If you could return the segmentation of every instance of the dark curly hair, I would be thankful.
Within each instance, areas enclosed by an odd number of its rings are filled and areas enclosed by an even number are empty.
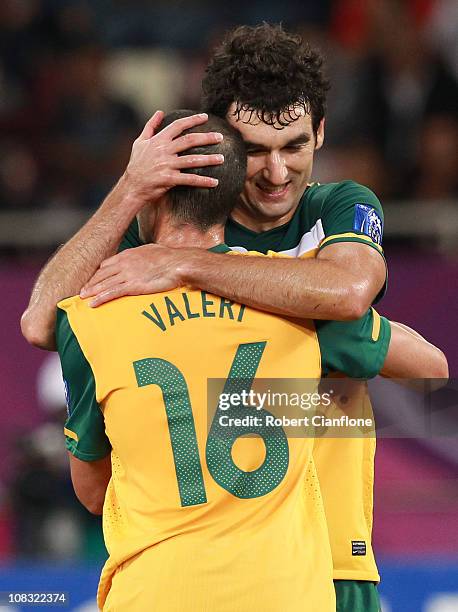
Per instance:
[[[236,102],[236,110],[234,114],[239,119],[242,111],[251,111],[247,124],[254,119],[281,129],[302,116],[296,111],[300,107],[311,113],[313,128],[315,135],[325,112],[326,93],[329,88],[329,84],[322,71],[323,60],[319,52],[308,45],[299,36],[286,32],[281,25],[263,24],[255,27],[241,26],[229,32],[221,44],[216,50],[207,68],[202,84],[203,91],[202,104],[204,110],[225,118],[232,103]]]

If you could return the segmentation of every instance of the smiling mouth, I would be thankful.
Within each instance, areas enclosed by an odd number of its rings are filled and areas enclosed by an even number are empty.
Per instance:
[[[256,183],[256,187],[264,194],[269,197],[277,198],[285,195],[288,190],[290,184],[290,180],[288,182],[280,186],[274,186],[270,185],[270,186],[265,185]]]

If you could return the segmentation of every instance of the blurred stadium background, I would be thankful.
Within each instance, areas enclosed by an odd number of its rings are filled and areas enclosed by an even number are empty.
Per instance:
[[[316,157],[314,179],[325,182],[351,178],[371,187],[383,201],[386,219],[385,248],[390,270],[389,290],[379,310],[391,318],[410,324],[443,349],[449,359],[451,376],[458,374],[458,120],[458,4],[453,0],[313,0],[212,2],[207,0],[1,0],[0,7],[0,275],[3,296],[0,360],[1,414],[0,475],[0,590],[70,591],[71,609],[92,610],[99,569],[105,557],[99,522],[76,503],[69,478],[61,428],[64,404],[58,366],[52,355],[29,348],[19,333],[19,317],[26,305],[34,278],[50,253],[80,226],[102,199],[127,163],[131,142],[154,109],[193,108],[199,105],[200,82],[210,51],[226,29],[234,25],[281,21],[323,49],[332,83],[328,106],[326,144]],[[381,586],[385,612],[450,612],[458,610],[458,445],[429,439],[382,439],[378,446],[374,540],[383,578]]]

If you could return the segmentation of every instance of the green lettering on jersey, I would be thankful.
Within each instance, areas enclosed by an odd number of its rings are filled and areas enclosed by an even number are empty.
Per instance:
[[[256,425],[228,428],[220,424],[221,410],[217,409],[212,424],[206,446],[206,456],[208,468],[212,476],[217,483],[236,497],[245,499],[263,496],[275,489],[285,477],[289,463],[289,446],[284,430],[279,426]],[[249,393],[267,342],[239,344],[223,393],[240,395],[244,391]],[[238,438],[248,434],[256,434],[262,438],[266,449],[266,454],[263,464],[254,471],[242,471],[232,460],[232,447]],[[247,413],[246,407],[238,407],[232,406],[228,415],[235,418],[243,418]],[[262,422],[270,413],[263,409],[256,412]]]
[[[170,324],[172,327],[175,323],[174,319],[177,318],[184,322],[185,318],[171,299],[167,296],[166,295],[164,299],[169,317]]]
[[[133,363],[138,386],[157,385],[161,388],[165,405],[179,491],[182,506],[189,506],[203,503],[207,501],[199,455],[194,420],[186,382],[180,371],[168,361],[157,358],[146,358]]]
[[[233,302],[229,300],[222,298],[221,298],[219,314],[219,318],[223,318],[225,313],[224,312],[226,309],[230,319],[232,320],[234,319],[234,315],[232,310]]]
[[[189,299],[186,293],[182,293],[183,300],[185,305],[185,308],[188,319],[196,318],[200,318],[200,314],[196,312],[192,312],[190,307],[189,300]]]
[[[215,317],[215,313],[213,312],[209,312],[207,309],[208,306],[210,306],[214,305],[214,301],[207,298],[207,296],[206,292],[202,291],[201,290],[202,305],[202,309],[203,317]]]
[[[154,316],[147,312],[148,311],[143,311],[141,314],[148,318],[150,320],[158,326],[162,331],[166,331],[166,327],[162,318],[156,306],[155,306],[153,302],[150,306],[154,314]]]
[[[227,432],[219,423],[219,414],[217,409],[211,428],[206,447],[206,456],[209,472],[218,484],[233,495],[240,498],[253,498],[267,494],[278,486],[286,475],[289,463],[289,448],[285,433],[281,427],[252,426]],[[162,390],[175,466],[181,505],[188,506],[206,503],[207,499],[200,459],[194,420],[187,384],[181,372],[171,362],[158,358],[146,358],[133,363],[136,378],[138,386],[158,385]],[[239,344],[223,393],[239,393],[250,390],[267,342]],[[266,456],[262,465],[254,471],[245,472],[236,466],[232,459],[232,448],[236,440],[247,433],[256,434],[262,438],[266,447]],[[232,408],[231,416],[238,416],[238,412],[245,416],[247,408],[241,407],[236,409]],[[264,409],[256,413],[262,416],[270,414]]]

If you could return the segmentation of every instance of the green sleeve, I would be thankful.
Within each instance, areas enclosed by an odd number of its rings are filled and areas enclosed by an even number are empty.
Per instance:
[[[381,252],[384,219],[382,207],[377,197],[370,189],[351,180],[347,180],[336,184],[327,196],[322,205],[321,216],[325,238],[320,247],[321,248],[336,242],[356,241],[368,244]]]
[[[57,311],[56,336],[58,352],[60,357],[66,392],[68,417],[65,424],[66,444],[67,449],[76,457],[84,461],[95,461],[108,455],[111,451],[111,445],[106,435],[103,414],[96,400],[95,389],[95,380],[92,370],[81,349],[77,339],[71,327],[66,313],[58,307]]]
[[[324,377],[332,372],[341,372],[350,377],[366,379],[372,378],[380,372],[384,363],[387,353],[391,336],[391,329],[389,321],[371,308],[364,317],[355,321],[338,322],[334,321],[315,321],[322,357],[322,371]]]
[[[118,248],[118,252],[122,252],[122,251],[130,248],[134,248],[142,245],[144,243],[140,240],[138,223],[135,217],[127,230]]]
[[[384,260],[386,273],[385,283],[372,303],[377,303],[386,294],[387,284],[387,266],[382,247],[384,223],[383,209],[377,197],[370,189],[351,180],[347,180],[336,184],[327,196],[322,206],[321,215],[325,237],[319,246],[319,250],[339,242],[357,242],[365,244],[378,251]]]

